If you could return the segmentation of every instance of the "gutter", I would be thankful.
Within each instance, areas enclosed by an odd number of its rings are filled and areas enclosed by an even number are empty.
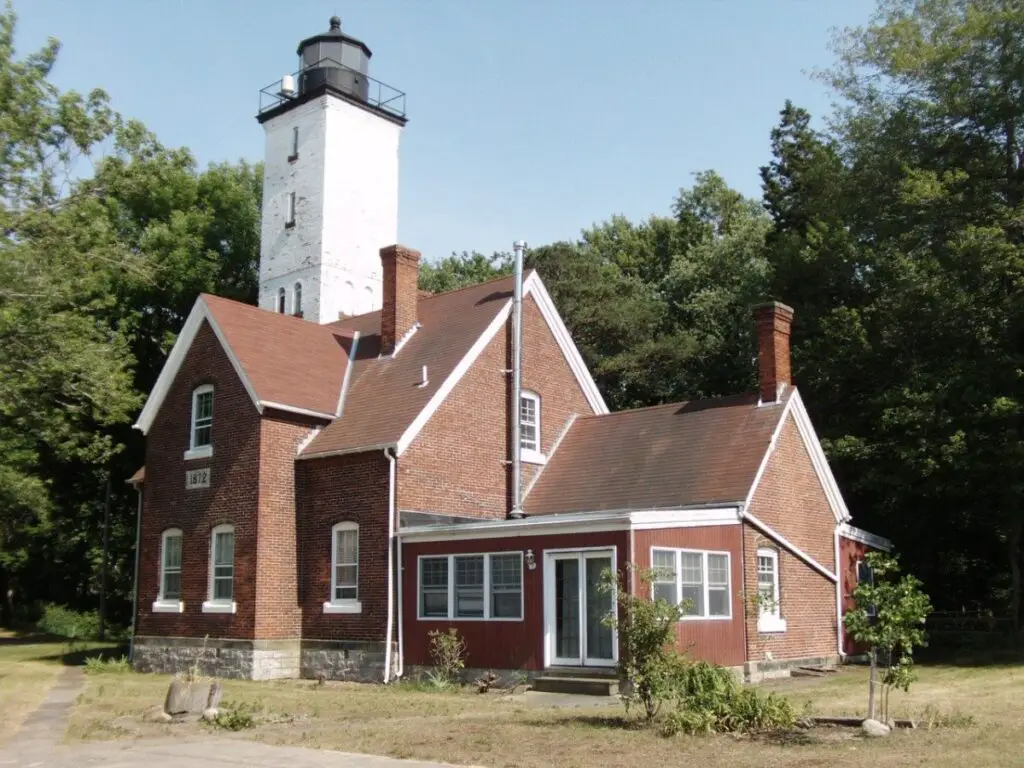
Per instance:
[[[390,683],[391,674],[392,639],[394,619],[393,574],[393,556],[395,533],[395,513],[396,459],[392,449],[384,448],[384,454],[389,462],[389,503],[388,526],[388,543],[387,614],[387,621],[385,655],[384,684]]]

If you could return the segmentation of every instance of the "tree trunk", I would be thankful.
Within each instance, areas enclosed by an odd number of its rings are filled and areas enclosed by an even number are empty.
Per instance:
[[[1020,548],[1022,530],[1020,518],[1015,518],[1012,523],[1009,538],[1009,557],[1011,573],[1011,601],[1010,612],[1014,631],[1018,631],[1020,627],[1021,583]]]
[[[875,698],[876,676],[877,665],[876,660],[876,650],[873,646],[870,650],[869,696],[868,709],[868,719],[875,719]]]

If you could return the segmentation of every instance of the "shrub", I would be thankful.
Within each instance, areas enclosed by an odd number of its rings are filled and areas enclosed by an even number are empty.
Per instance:
[[[456,628],[450,628],[446,631],[436,630],[429,632],[431,657],[435,665],[435,674],[431,675],[432,682],[436,680],[440,682],[453,683],[458,681],[465,666],[465,659],[467,648],[466,644]],[[443,687],[439,683],[436,687]]]
[[[659,712],[663,702],[672,697],[675,681],[684,663],[682,655],[675,651],[676,624],[687,608],[683,603],[675,605],[663,600],[653,600],[635,595],[629,590],[631,566],[622,572],[621,581],[610,571],[604,574],[602,589],[614,595],[619,610],[609,614],[603,621],[617,630],[620,646],[619,675],[629,683],[623,698],[628,713],[632,706],[642,706],[648,721],[653,720]],[[641,581],[648,586],[653,579],[654,571],[641,572]]]
[[[676,694],[676,710],[668,715],[664,729],[667,736],[678,733],[701,734],[720,732],[755,732],[790,728],[795,724],[796,716],[790,701],[774,693],[765,693],[755,688],[745,688],[730,670],[705,662],[698,662],[682,666],[675,678],[673,686]]]
[[[96,611],[80,612],[63,606],[52,604],[46,604],[43,608],[42,616],[37,623],[37,630],[50,635],[76,640],[94,640],[98,638],[99,630],[99,615]]]
[[[90,657],[86,659],[85,670],[85,674],[103,674],[108,673],[119,674],[123,674],[131,671],[131,665],[129,659],[125,654],[117,658]]]
[[[252,713],[252,707],[243,703],[232,705],[230,709],[220,709],[212,724],[217,728],[232,731],[238,731],[253,728],[256,723]]]

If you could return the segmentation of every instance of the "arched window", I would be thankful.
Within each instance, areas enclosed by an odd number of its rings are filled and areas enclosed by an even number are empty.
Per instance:
[[[301,315],[303,310],[302,303],[302,286],[301,282],[296,282],[294,286],[293,299],[293,314],[297,315]]]
[[[161,547],[159,585],[157,598],[153,605],[153,612],[169,612],[180,613],[184,607],[181,601],[182,545],[182,530],[175,528],[171,528],[164,531],[161,536]]]
[[[331,529],[332,540],[331,575],[331,591],[329,600],[324,603],[324,613],[353,613],[360,612],[361,608],[359,601],[359,525],[352,522],[340,522]]]
[[[776,549],[768,548],[759,548],[756,553],[757,561],[758,632],[784,632],[786,628],[786,623],[781,614],[779,566],[779,554]]]
[[[286,289],[282,287],[278,289],[277,308],[278,313],[284,314],[286,311]]]
[[[190,443],[186,458],[193,458],[212,455],[212,443],[213,401],[214,389],[213,385],[203,385],[198,387],[193,391],[191,420]]]
[[[361,311],[363,313],[367,313],[375,310],[374,303],[373,288],[369,285],[364,287],[363,292],[363,305]]]
[[[212,529],[211,540],[209,575],[209,598],[203,605],[203,612],[224,613],[235,613],[235,606],[233,586],[235,543],[235,533],[233,525],[220,525]]]

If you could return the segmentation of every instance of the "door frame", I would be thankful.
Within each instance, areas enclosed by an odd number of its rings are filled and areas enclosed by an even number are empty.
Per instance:
[[[555,631],[556,622],[555,567],[556,556],[575,555],[580,556],[581,564],[579,576],[581,595],[585,596],[586,575],[584,558],[588,554],[609,554],[613,573],[617,573],[617,548],[614,544],[605,546],[556,548],[543,550],[543,584],[544,600],[543,659],[545,668],[553,666],[554,657]],[[618,664],[619,648],[617,629],[612,628],[612,658],[605,660],[588,660],[586,656],[586,635],[585,628],[586,608],[582,601],[579,607],[580,621],[581,668],[592,667],[614,667]],[[613,607],[616,602],[613,598]]]

